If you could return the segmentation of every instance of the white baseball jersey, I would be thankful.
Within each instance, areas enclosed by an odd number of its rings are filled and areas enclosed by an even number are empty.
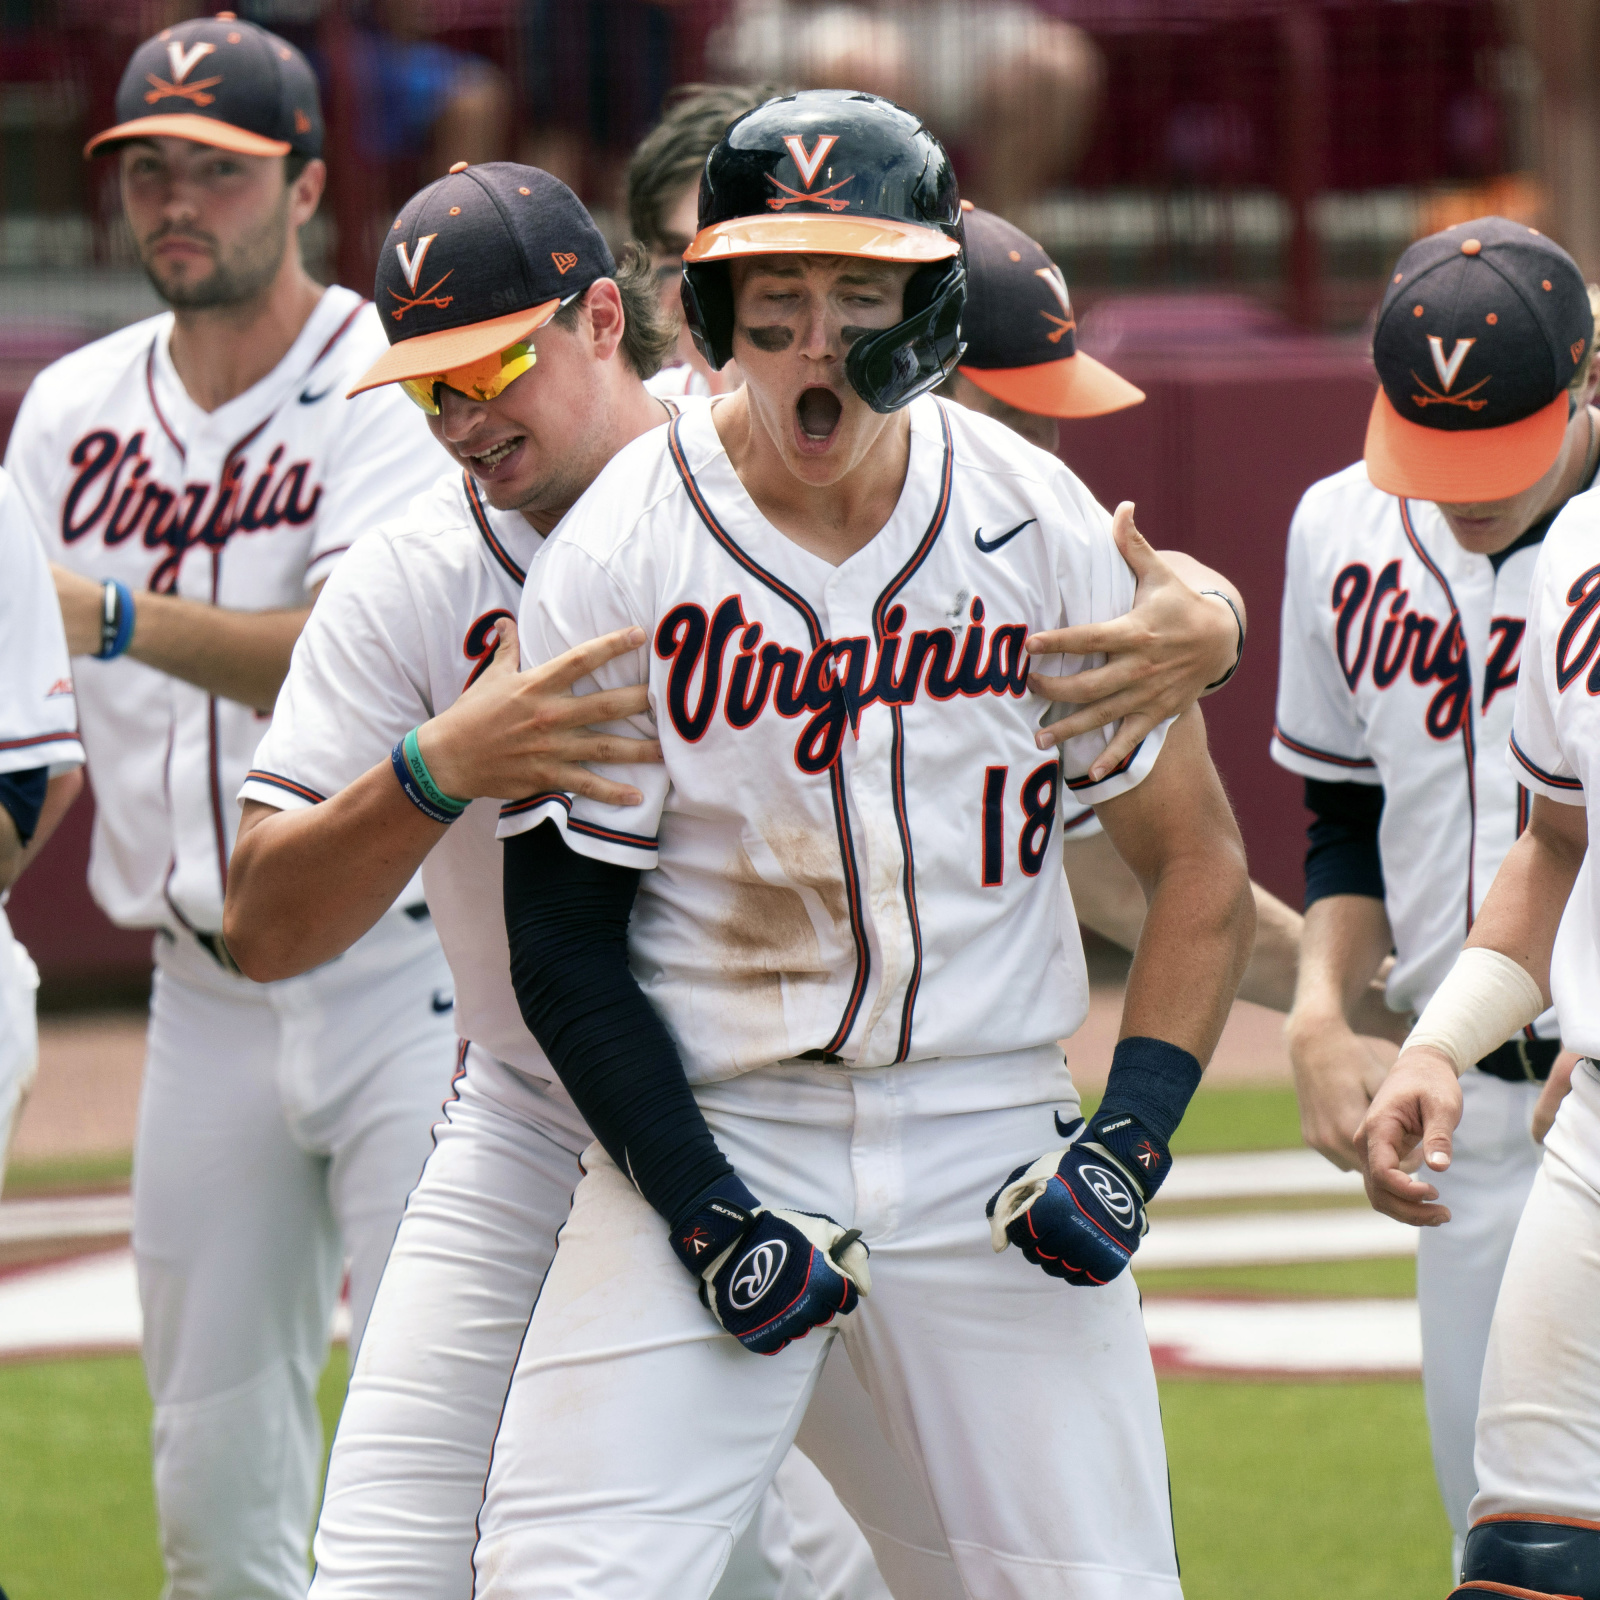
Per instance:
[[[1498,565],[1461,547],[1432,503],[1398,498],[1374,488],[1360,462],[1308,489],[1291,522],[1282,617],[1279,691],[1271,753],[1279,764],[1308,778],[1383,785],[1385,798],[1379,833],[1387,912],[1397,947],[1387,998],[1396,1011],[1420,1011],[1452,964],[1501,861],[1526,822],[1529,797],[1505,765],[1536,545],[1515,550]],[[1541,1036],[1557,1036],[1549,1013],[1538,1024]]]
[[[467,473],[451,469],[400,517],[363,536],[337,566],[296,645],[291,669],[239,797],[287,810],[312,805],[339,791],[383,758],[406,732],[447,708],[487,666],[497,643],[496,622],[515,615],[528,565],[543,539],[518,512],[493,509]],[[554,1072],[525,1026],[511,984],[501,899],[502,849],[495,837],[499,801],[476,800],[431,851],[421,871],[428,904],[456,981],[456,1030],[501,1060],[544,1079]]]
[[[53,773],[83,764],[83,751],[77,735],[76,705],[61,618],[53,584],[27,506],[6,472],[0,468],[0,564],[7,578],[0,590],[0,773],[50,767]]]
[[[86,575],[245,611],[301,606],[357,532],[399,511],[439,474],[442,459],[418,410],[393,386],[346,401],[343,395],[387,346],[376,313],[350,290],[329,288],[282,362],[248,391],[208,414],[191,400],[171,363],[171,313],[133,325],[67,356],[40,373],[22,402],[6,459],[52,560]],[[118,924],[219,931],[224,879],[239,816],[234,801],[267,716],[127,658],[106,662],[84,658],[76,674],[80,719],[99,797],[89,881],[97,902]]]
[[[520,612],[526,658],[543,661],[610,629],[641,626],[647,646],[596,674],[603,686],[648,680],[653,715],[636,729],[660,733],[666,763],[625,772],[645,796],[640,807],[616,810],[562,794],[533,795],[504,809],[506,836],[555,819],[573,848],[616,864],[646,868],[630,926],[634,972],[676,1037],[691,1080],[707,1082],[817,1049],[857,1066],[1024,1049],[1072,1034],[1087,1012],[1085,967],[1060,860],[1061,782],[1091,804],[1125,792],[1149,773],[1166,734],[1163,724],[1114,775],[1092,786],[1084,774],[1111,731],[1071,741],[1060,759],[1033,744],[1049,703],[1028,689],[1030,632],[1118,616],[1132,605],[1135,581],[1110,537],[1110,518],[1067,468],[989,419],[926,397],[912,404],[909,472],[893,516],[866,547],[837,569],[804,550],[765,521],[732,469],[707,406],[633,443],[611,463],[541,552]],[[1039,670],[1077,671],[1085,662],[1062,659]]]
[[[1517,685],[1513,729],[1503,758],[1516,781],[1534,792],[1564,804],[1589,806],[1590,797],[1600,793],[1600,713],[1595,709],[1600,680],[1600,490],[1592,490],[1569,501],[1549,531],[1533,574],[1528,600],[1525,656],[1528,666]],[[1565,1044],[1582,1055],[1600,1058],[1600,892],[1592,848],[1585,857],[1559,927],[1552,960],[1551,986]],[[1595,838],[1594,809],[1589,807],[1590,839]]]

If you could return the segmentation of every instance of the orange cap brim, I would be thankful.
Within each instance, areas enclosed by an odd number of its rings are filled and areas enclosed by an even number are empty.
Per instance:
[[[563,302],[554,298],[538,306],[487,321],[402,339],[390,347],[347,394],[346,399],[382,385],[444,372],[485,359],[526,338],[550,321]]]
[[[1379,489],[1390,494],[1450,504],[1465,504],[1501,500],[1520,493],[1542,478],[1557,459],[1570,413],[1565,392],[1533,415],[1499,428],[1444,431],[1409,422],[1397,413],[1380,386],[1370,414],[1364,452],[1369,479]]]
[[[978,369],[962,364],[958,370],[983,391],[1022,412],[1061,418],[1086,418],[1110,413],[1143,402],[1146,396],[1144,392],[1092,357],[1080,352],[1066,358],[1034,365],[1000,369]]]
[[[146,117],[120,124],[93,137],[83,149],[86,158],[109,144],[160,137],[175,137],[241,154],[257,156],[279,156],[288,154],[292,147],[288,142],[270,139],[220,121],[193,114],[171,114]]]
[[[764,254],[807,254],[851,256],[877,260],[925,263],[947,259],[959,253],[959,244],[938,230],[892,219],[807,213],[790,216],[749,216],[718,223],[699,232],[683,255],[686,264]]]

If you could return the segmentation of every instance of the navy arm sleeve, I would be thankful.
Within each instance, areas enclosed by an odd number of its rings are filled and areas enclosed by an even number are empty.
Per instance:
[[[28,843],[36,830],[48,787],[48,767],[31,769],[0,774],[0,805],[11,816],[23,846]]]
[[[1315,815],[1308,827],[1308,844],[1305,862],[1305,909],[1319,900],[1334,895],[1360,895],[1384,900],[1385,886],[1379,843],[1379,827],[1385,799],[1382,786],[1305,779],[1305,804]]]
[[[569,849],[556,825],[549,822],[504,842],[504,898],[512,981],[525,1022],[546,1053],[596,1138],[668,1225],[676,1224],[708,1188],[734,1173],[693,1098],[674,1042],[628,968],[627,928],[640,872],[591,859]]]

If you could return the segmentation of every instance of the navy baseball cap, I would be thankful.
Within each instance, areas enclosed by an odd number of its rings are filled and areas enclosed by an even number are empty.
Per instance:
[[[968,277],[967,299],[962,321],[966,349],[958,370],[981,389],[1017,410],[1053,417],[1091,417],[1129,407],[1146,399],[1142,391],[1076,348],[1076,323],[1064,277],[1042,246],[1006,220],[963,201]]]
[[[1377,488],[1393,494],[1458,504],[1506,499],[1535,484],[1557,460],[1570,412],[1567,390],[1594,339],[1594,319],[1582,273],[1567,252],[1535,230],[1499,217],[1483,217],[1415,242],[1399,259],[1378,314],[1372,351],[1381,385],[1370,415],[1365,447],[1368,476]]]
[[[469,365],[526,339],[555,315],[561,304],[616,271],[612,254],[583,204],[563,182],[543,170],[507,162],[455,164],[447,176],[422,189],[408,201],[391,228],[380,253],[374,295],[391,347],[349,393]]]
[[[323,124],[316,78],[302,53],[272,33],[227,11],[211,17],[175,24],[138,46],[124,71],[115,100],[117,124],[88,141],[85,157],[112,144],[164,136],[180,138],[246,155],[319,157],[322,149]]]

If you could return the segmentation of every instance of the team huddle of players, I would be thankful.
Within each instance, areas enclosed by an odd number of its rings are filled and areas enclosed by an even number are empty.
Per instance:
[[[1595,307],[1573,260],[1530,228],[1486,217],[1419,241],[1397,263],[1375,323],[1376,396],[1363,460],[1306,491],[1290,532],[1274,759],[1305,778],[1311,825],[1304,919],[1252,884],[1196,704],[1240,665],[1246,619],[1227,578],[1144,543],[1125,504],[1111,517],[1058,458],[1056,420],[1138,404],[1140,392],[1078,349],[1066,282],[1034,240],[964,201],[934,133],[889,101],[842,91],[702,89],[673,102],[630,173],[635,246],[619,262],[572,191],[534,167],[460,164],[407,201],[383,243],[373,303],[307,276],[297,242],[325,181],[316,80],[290,45],[227,13],[166,29],[133,54],[106,133],[140,260],[170,310],[56,362],[29,389],[0,476],[8,723],[0,735],[0,882],[14,882],[93,766],[98,804],[90,887],[115,922],[154,931],[156,972],[134,1174],[135,1234],[167,1593],[179,1598],[303,1596],[312,1524],[316,1597],[1176,1597],[1181,1594],[1154,1377],[1129,1264],[1235,992],[1285,1011],[1307,1142],[1364,1175],[1374,1205],[1418,1225],[1424,1378],[1439,1483],[1456,1532],[1455,1593],[1600,1597],[1600,1370],[1583,1335],[1600,1228],[1600,952],[1584,810],[1600,680]],[[1088,1012],[1079,919],[1134,951],[1106,1093],[1087,1118],[1060,1051]],[[33,1060],[32,966],[0,923],[0,1150]],[[318,1514],[316,1386],[346,1265],[356,1358]],[[1369,1039],[1406,1044],[1386,1076]]]

